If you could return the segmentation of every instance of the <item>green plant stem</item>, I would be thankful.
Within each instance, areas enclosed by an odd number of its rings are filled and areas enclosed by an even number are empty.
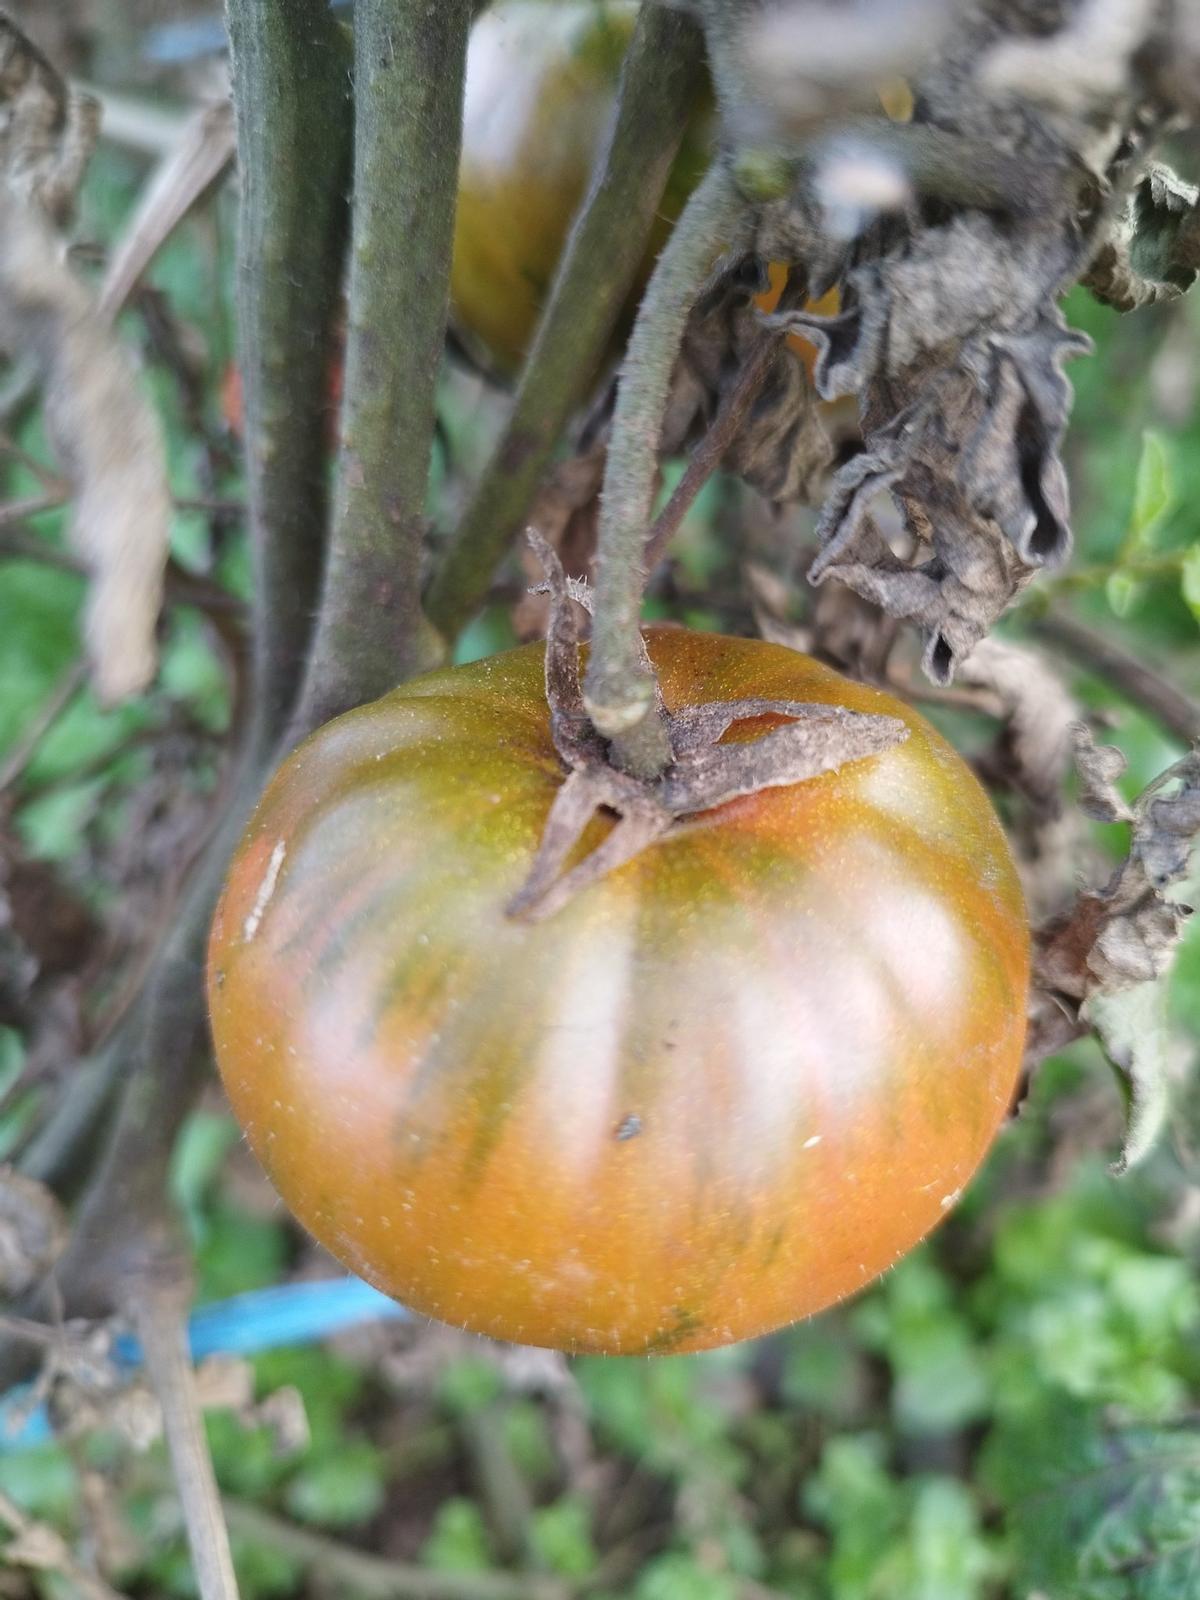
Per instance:
[[[403,678],[436,664],[444,653],[439,637],[422,612],[419,587],[436,386],[447,317],[467,38],[471,14],[470,0],[360,0],[355,9],[355,166],[345,379],[335,512],[322,601],[298,722],[305,728],[384,692]]]
[[[753,86],[753,76],[745,60],[744,44],[748,19],[767,10],[770,0],[700,0],[699,11],[702,19],[712,77],[727,129],[736,131],[743,110],[754,105],[756,98]]]
[[[598,540],[595,615],[585,690],[585,705],[596,729],[610,741],[614,761],[637,777],[655,777],[670,761],[670,748],[665,728],[654,711],[655,691],[652,672],[642,659],[640,612],[645,579],[644,554],[657,480],[658,450],[670,383],[689,313],[719,259],[736,241],[747,211],[722,161],[717,161],[691,197],[657,265],[640,307],[620,376],[605,476]]]
[[[660,200],[703,74],[703,37],[689,18],[665,6],[643,5],[623,66],[616,123],[587,198],[566,245],[535,339],[524,366],[509,419],[433,580],[427,598],[429,617],[451,639],[484,600],[498,563],[519,531],[563,428],[596,371],[641,264]]]
[[[241,347],[258,355],[242,366],[250,518],[271,536],[253,540],[256,590],[272,597],[255,624],[256,708],[262,734],[279,727],[302,674],[316,602],[328,519],[327,392],[347,233],[347,193],[351,155],[348,44],[324,0],[290,0],[286,6],[227,0],[227,20],[231,46],[241,198],[238,251],[238,309]]]
[[[1052,611],[1031,621],[1030,630],[1034,637],[1073,660],[1080,667],[1104,680],[1126,698],[1146,711],[1182,743],[1191,744],[1200,738],[1200,705],[1171,682],[1164,678],[1145,660],[1061,611]]]

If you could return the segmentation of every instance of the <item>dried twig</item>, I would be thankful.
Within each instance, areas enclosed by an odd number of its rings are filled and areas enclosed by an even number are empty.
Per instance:
[[[59,1573],[84,1600],[127,1600],[97,1575],[80,1564],[60,1535],[47,1525],[29,1518],[8,1495],[0,1491],[0,1521],[12,1536],[0,1552],[8,1564],[36,1571]]]
[[[186,1341],[187,1277],[181,1283],[134,1284],[127,1305],[141,1342],[147,1370],[160,1403],[175,1481],[183,1509],[201,1600],[238,1600],[238,1588],[215,1475],[204,1435],[202,1416]]]
[[[235,135],[232,104],[223,102],[200,109],[185,125],[174,148],[167,155],[143,191],[134,214],[109,259],[99,298],[100,311],[111,318],[117,314],[163,244],[182,220],[231,166],[235,150]]]
[[[226,1499],[224,1504],[229,1526],[240,1535],[289,1554],[304,1562],[313,1578],[327,1582],[337,1593],[354,1593],[366,1600],[570,1600],[574,1588],[561,1580],[526,1573],[512,1574],[496,1571],[451,1573],[385,1560],[294,1525],[244,1501]]]

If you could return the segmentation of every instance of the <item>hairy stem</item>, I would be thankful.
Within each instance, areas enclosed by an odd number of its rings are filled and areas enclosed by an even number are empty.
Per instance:
[[[292,0],[285,6],[227,0],[241,193],[238,257],[240,341],[255,357],[242,363],[250,517],[269,536],[254,539],[256,589],[271,602],[262,607],[255,631],[259,731],[275,728],[291,704],[303,669],[317,594],[327,523],[327,386],[346,238],[346,193],[350,174],[351,116],[347,92],[349,55],[344,33],[323,0]]]
[[[355,173],[345,377],[335,515],[321,608],[299,719],[304,728],[386,691],[402,678],[436,664],[442,653],[439,638],[422,611],[419,586],[436,385],[447,317],[466,49],[471,10],[468,0],[360,0],[355,9]]]
[[[707,45],[711,72],[724,119],[729,127],[736,129],[740,112],[754,102],[753,76],[745,60],[746,23],[767,8],[770,0],[698,0]]]
[[[717,161],[691,197],[659,261],[642,302],[621,372],[607,463],[598,540],[595,609],[592,644],[585,688],[585,705],[596,729],[610,740],[616,763],[636,776],[655,777],[671,759],[666,731],[654,713],[654,676],[641,657],[640,610],[645,579],[644,550],[656,486],[659,442],[670,383],[689,313],[716,264],[738,236],[745,209],[722,161]]]
[[[524,367],[508,422],[427,594],[429,616],[448,638],[454,636],[484,599],[496,567],[519,531],[559,436],[597,368],[638,271],[688,113],[702,78],[703,45],[699,31],[687,16],[662,6],[642,6],[623,69],[615,127],[567,244],[538,331]]]

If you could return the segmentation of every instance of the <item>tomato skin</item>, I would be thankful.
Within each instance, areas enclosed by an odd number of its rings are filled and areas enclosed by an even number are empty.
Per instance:
[[[856,1292],[944,1217],[988,1148],[1011,1100],[1023,1048],[1029,948],[1022,898],[1004,836],[982,789],[954,751],[912,710],[780,646],[661,628],[646,635],[669,707],[758,694],[901,715],[912,732],[901,747],[799,785],[764,791],[695,818],[538,925],[507,921],[502,908],[526,876],[562,771],[549,737],[539,645],[425,676],[321,729],[287,761],[270,786],[235,857],[211,935],[209,995],[218,1061],[234,1109],[275,1185],[301,1222],[345,1264],[419,1312],[499,1338],[578,1351],[629,1353],[694,1350],[762,1334]],[[743,739],[763,733],[763,720],[733,729]]]
[[[500,0],[473,23],[468,52],[463,131],[451,280],[452,315],[457,331],[503,374],[517,370],[530,343],[564,245],[612,123],[622,60],[635,26],[637,6],[629,0]],[[632,300],[624,315],[627,323],[655,260],[685,202],[710,160],[715,136],[708,107],[698,107],[670,175]]]

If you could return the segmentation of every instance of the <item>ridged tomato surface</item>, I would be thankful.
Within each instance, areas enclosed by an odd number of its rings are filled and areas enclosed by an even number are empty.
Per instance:
[[[601,1352],[688,1351],[761,1334],[853,1293],[905,1252],[951,1209],[1004,1118],[1017,1077],[1025,1028],[1028,940],[1021,894],[1005,840],[985,795],[956,753],[913,711],[780,646],[666,629],[647,635],[669,707],[757,694],[902,716],[912,732],[902,746],[799,785],[764,791],[696,817],[538,925],[506,920],[503,907],[527,875],[562,769],[549,737],[539,645],[429,675],[323,728],[294,753],[271,783],[234,860],[212,932],[208,985],[218,1060],[235,1111],[276,1187],[301,1222],[344,1263],[419,1312],[508,1340]],[[759,737],[770,722],[736,726],[734,737]]]

